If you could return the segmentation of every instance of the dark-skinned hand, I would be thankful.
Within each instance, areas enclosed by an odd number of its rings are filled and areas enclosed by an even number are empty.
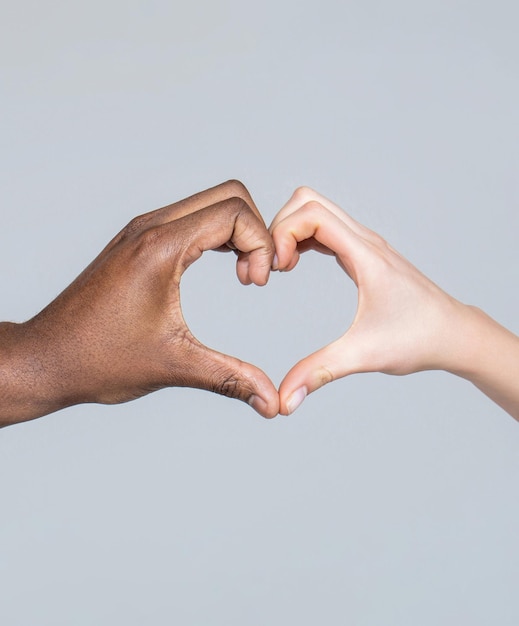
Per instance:
[[[229,181],[176,203],[135,218],[120,232],[70,286],[34,318],[22,324],[0,323],[0,426],[35,418],[74,404],[90,402],[111,404],[125,402],[165,387],[180,386],[205,389],[247,402],[265,418],[279,414],[278,392],[268,377],[256,367],[210,349],[202,344],[192,335],[182,316],[179,287],[183,272],[207,250],[234,249],[237,254],[237,275],[242,284],[266,285],[275,253],[272,239],[246,188],[237,181]]]

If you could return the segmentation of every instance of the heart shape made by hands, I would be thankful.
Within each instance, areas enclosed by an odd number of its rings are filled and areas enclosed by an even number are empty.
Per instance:
[[[293,272],[272,272],[266,286],[260,288],[254,285],[244,287],[235,279],[232,255],[207,252],[199,261],[190,266],[183,278],[181,289],[182,310],[189,328],[198,339],[211,348],[257,365],[274,381],[280,381],[295,362],[342,335],[353,319],[357,302],[357,292],[351,281],[345,280],[345,275],[336,263],[328,256],[312,253],[305,254]]]
[[[440,369],[457,372],[461,356],[466,348],[459,330],[467,324],[467,308],[447,294],[420,272],[381,237],[355,220],[332,202],[308,188],[299,188],[278,213],[270,227],[276,253],[275,267],[291,272],[298,264],[302,252],[313,250],[324,253],[320,259],[327,264],[330,253],[358,289],[356,302],[352,302],[353,321],[344,319],[345,306],[333,301],[325,302],[318,289],[330,286],[330,265],[322,266],[316,273],[306,272],[289,273],[292,278],[300,277],[301,283],[298,290],[288,288],[283,276],[271,280],[271,287],[280,278],[280,293],[258,290],[270,297],[270,312],[266,300],[256,300],[254,311],[238,310],[241,296],[236,293],[222,294],[223,280],[214,280],[220,301],[216,307],[224,311],[227,328],[234,342],[225,352],[244,355],[253,343],[260,351],[249,360],[266,363],[275,356],[266,368],[278,374],[285,344],[291,354],[304,357],[290,368],[280,385],[278,393],[281,414],[291,413],[299,405],[307,394],[334,380],[354,373],[369,372],[403,375],[423,370]],[[262,371],[254,373],[250,365],[242,364],[251,378],[257,375],[263,379],[262,392],[272,399],[269,409],[251,404],[263,415],[271,415],[276,393]],[[344,294],[344,274],[339,272],[340,277],[332,289],[333,295]],[[238,259],[238,269],[242,283],[248,277]],[[254,324],[243,333],[240,329],[255,316]],[[254,385],[249,385],[249,393],[241,393],[241,398],[252,397]],[[329,316],[338,314],[337,324],[332,327]],[[266,338],[256,341],[262,327]],[[288,343],[295,333],[301,333],[293,343]],[[204,308],[204,334],[208,322]],[[301,346],[312,344],[313,352]],[[227,373],[234,385],[233,375],[228,368]],[[304,299],[296,301],[299,291]],[[241,369],[242,365],[235,363],[234,369]],[[220,338],[221,327],[215,337]],[[234,311],[238,317],[230,318]]]

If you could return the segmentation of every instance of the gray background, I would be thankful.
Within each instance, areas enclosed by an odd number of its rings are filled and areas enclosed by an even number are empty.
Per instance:
[[[268,222],[298,184],[312,185],[378,232],[454,296],[481,307],[517,333],[519,271],[517,233],[519,144],[518,13],[515,1],[277,2],[3,2],[0,11],[0,198],[1,319],[26,320],[50,301],[134,215],[169,203],[231,177],[245,181]],[[9,626],[113,624],[258,625],[515,625],[519,622],[519,429],[515,422],[468,383],[442,373],[425,373],[405,378],[365,375],[342,380],[312,395],[295,415],[265,422],[243,404],[200,391],[171,389],[119,407],[80,406],[0,432],[0,622]],[[294,361],[342,333],[354,314],[355,288],[331,259],[309,254],[291,275],[274,275],[266,288],[241,287],[235,278],[232,255],[208,254],[186,274],[182,287],[185,316],[200,340],[263,366],[277,384]]]

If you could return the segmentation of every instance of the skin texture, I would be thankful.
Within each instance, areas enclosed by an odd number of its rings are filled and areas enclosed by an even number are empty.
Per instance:
[[[302,252],[311,249],[333,255],[358,288],[358,305],[354,321],[342,337],[302,360],[289,371],[280,385],[280,413],[287,414],[293,412],[309,393],[334,380],[354,373],[373,372],[402,375],[425,370],[441,369],[462,376],[473,383],[514,417],[519,420],[519,386],[516,381],[519,370],[519,338],[501,326],[477,308],[460,303],[442,290],[420,272],[377,234],[357,222],[329,200],[311,189],[303,187],[297,190],[275,218],[270,228],[276,248],[275,269],[291,271],[296,265]]]
[[[207,250],[235,250],[237,257],[237,275],[242,284],[266,285],[274,253],[273,242],[258,211],[245,187],[239,181],[229,181],[176,203],[135,218],[120,232],[70,286],[34,318],[22,324],[0,323],[0,426],[35,418],[74,404],[93,402],[111,404],[129,401],[164,387],[189,386],[208,390],[247,402],[265,418],[279,414],[278,393],[269,378],[258,368],[207,348],[192,335],[182,316],[179,287],[183,272]]]

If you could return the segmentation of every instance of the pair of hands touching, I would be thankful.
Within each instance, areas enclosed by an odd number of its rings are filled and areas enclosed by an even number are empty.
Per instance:
[[[64,292],[35,317],[22,324],[0,323],[0,426],[32,419],[71,405],[88,402],[112,404],[128,401],[168,386],[186,386],[205,389],[248,402],[261,415],[268,418],[293,412],[309,393],[338,378],[357,372],[381,372],[401,375],[428,369],[443,369],[469,379],[513,415],[519,419],[519,397],[513,373],[519,365],[519,339],[476,308],[462,304],[436,286],[375,233],[355,221],[332,202],[308,188],[298,188],[267,229],[247,189],[239,181],[230,181],[132,220]],[[353,322],[342,337],[296,364],[285,377],[278,391],[266,374],[254,366],[205,347],[191,333],[182,316],[179,286],[183,272],[206,251],[233,249],[237,255],[237,275],[242,284],[266,285],[271,270],[292,271],[304,251],[313,249],[333,256],[358,287],[358,308]]]

